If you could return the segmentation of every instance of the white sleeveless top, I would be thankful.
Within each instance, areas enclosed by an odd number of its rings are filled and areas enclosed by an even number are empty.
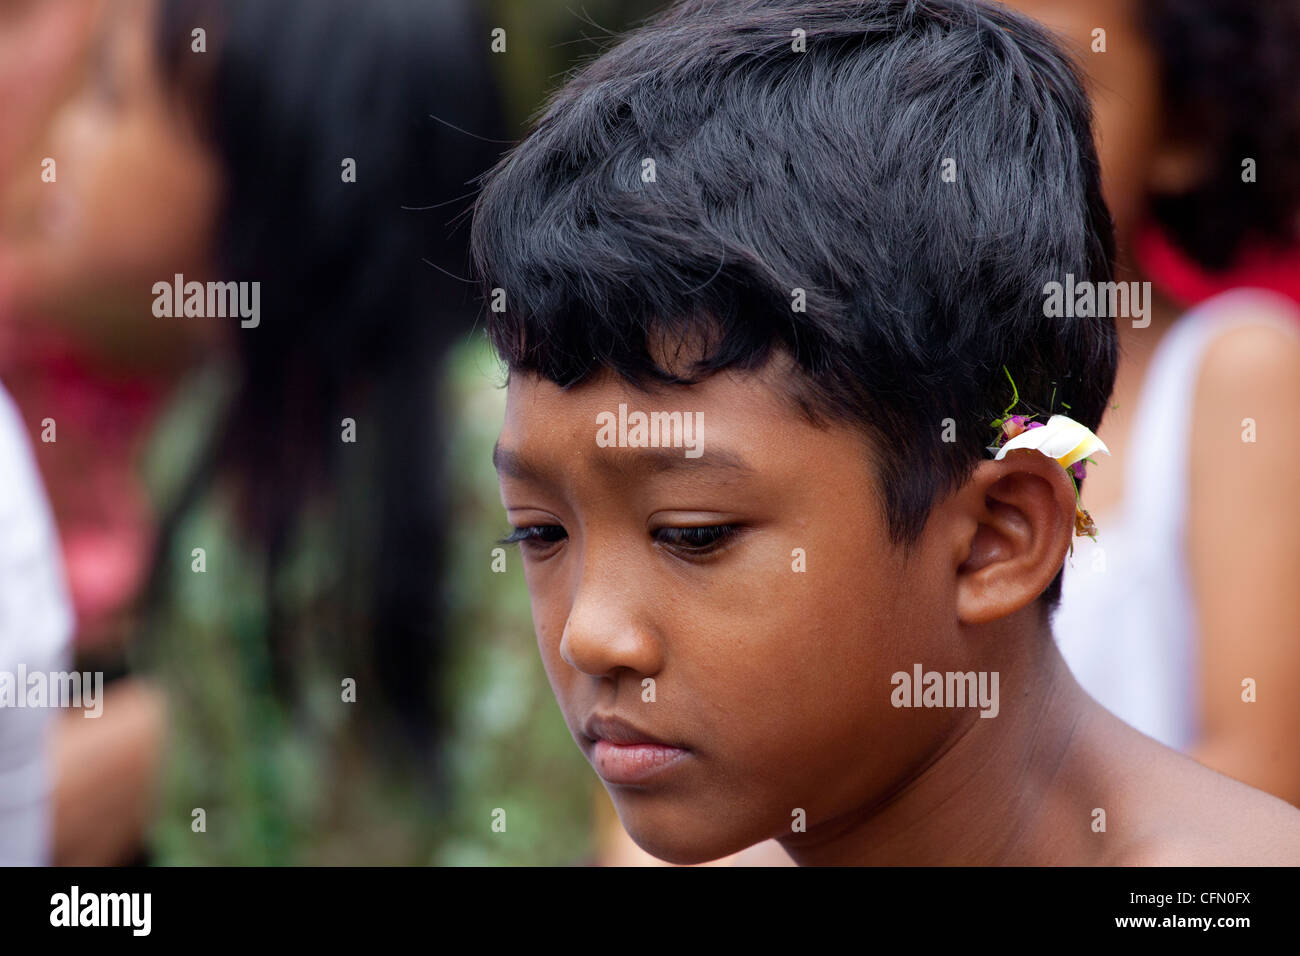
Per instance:
[[[0,672],[5,672],[11,685],[19,683],[22,673],[60,671],[67,669],[74,619],[66,589],[57,535],[22,422],[8,394],[0,387]],[[50,707],[0,707],[0,866],[48,864],[50,853],[51,735],[58,712]]]
[[[1200,733],[1199,670],[1196,615],[1185,544],[1189,444],[1194,397],[1203,356],[1210,342],[1226,329],[1260,323],[1282,326],[1295,335],[1300,329],[1300,314],[1288,299],[1263,290],[1240,289],[1214,296],[1179,318],[1167,332],[1154,353],[1138,401],[1124,467],[1124,498],[1114,512],[1093,515],[1098,526],[1097,540],[1075,536],[1073,557],[1067,558],[1060,606],[1053,618],[1053,631],[1062,655],[1082,687],[1110,711],[1141,732],[1182,752],[1196,743]],[[1098,468],[1109,467],[1110,460],[1098,455]],[[1082,505],[1087,508],[1087,486],[1084,482]]]

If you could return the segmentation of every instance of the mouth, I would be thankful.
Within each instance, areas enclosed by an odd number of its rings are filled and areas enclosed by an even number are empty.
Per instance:
[[[583,724],[584,749],[598,775],[606,782],[612,784],[638,784],[665,773],[677,766],[690,754],[690,750],[682,745],[665,741],[617,717],[592,714]]]

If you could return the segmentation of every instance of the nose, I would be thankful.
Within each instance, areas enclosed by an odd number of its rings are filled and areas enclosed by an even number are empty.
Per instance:
[[[598,561],[586,560],[567,618],[560,643],[560,657],[577,671],[594,676],[610,676],[622,668],[647,676],[657,673],[663,666],[664,648],[649,609],[665,604],[647,592],[647,577],[624,564],[606,558]]]

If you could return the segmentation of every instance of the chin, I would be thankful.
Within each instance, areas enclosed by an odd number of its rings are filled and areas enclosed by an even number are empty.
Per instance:
[[[765,837],[745,837],[734,831],[726,831],[719,828],[716,820],[692,819],[665,820],[661,819],[650,820],[648,815],[619,808],[620,819],[629,836],[645,852],[664,862],[684,866],[708,863],[731,855],[762,841]]]

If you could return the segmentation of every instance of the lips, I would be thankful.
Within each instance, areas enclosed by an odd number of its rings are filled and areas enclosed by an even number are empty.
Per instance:
[[[680,765],[691,752],[686,747],[665,741],[617,717],[593,715],[584,722],[582,733],[591,743],[589,757],[596,771],[608,784],[637,784],[663,774]]]

